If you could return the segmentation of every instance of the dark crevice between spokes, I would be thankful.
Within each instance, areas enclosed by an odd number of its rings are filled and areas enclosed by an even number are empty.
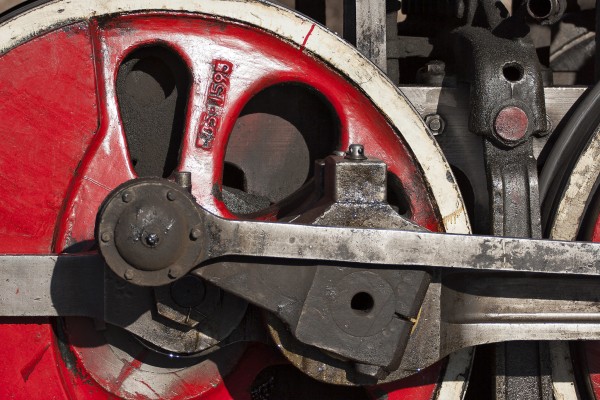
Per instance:
[[[132,166],[139,177],[155,176],[168,177],[173,173],[178,163],[185,125],[186,112],[191,80],[191,75],[184,61],[173,51],[163,46],[141,47],[126,58],[119,68],[116,85],[118,102],[125,133]]]
[[[295,83],[287,83],[273,86],[261,91],[247,103],[236,122],[228,143],[224,164],[222,197],[229,211],[239,215],[246,215],[259,212],[286,199],[303,187],[314,175],[314,162],[329,155],[339,147],[340,135],[340,124],[338,116],[331,105],[322,94],[310,87]]]

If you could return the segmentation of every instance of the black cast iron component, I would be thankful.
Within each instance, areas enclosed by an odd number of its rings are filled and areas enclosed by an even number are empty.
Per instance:
[[[276,316],[287,323],[287,328],[271,318],[269,324],[274,339],[284,350],[284,355],[297,367],[314,378],[340,384],[363,383],[397,379],[396,370],[430,279],[429,272],[411,269],[390,270],[385,268],[339,265],[316,265],[311,268],[311,278],[297,297],[306,299],[292,318],[285,318],[279,307],[269,310]],[[387,202],[387,167],[381,160],[366,158],[363,145],[352,144],[346,154],[329,157],[323,161],[323,178],[318,181],[321,187],[317,191],[323,194],[319,202],[296,218],[293,222],[313,225],[382,228],[422,231],[423,229],[401,216]],[[229,264],[229,277],[241,276],[246,268],[241,264],[236,267]],[[323,349],[338,355],[336,360],[317,349]],[[246,290],[254,291],[266,288],[252,288],[252,281]],[[359,352],[369,356],[358,359],[355,355]],[[280,279],[287,279],[284,271]]]
[[[477,27],[464,27],[454,31],[457,35],[456,46],[456,58],[462,62],[461,73],[463,80],[471,84],[471,110],[469,122],[469,130],[505,146],[514,146],[525,142],[531,135],[544,133],[548,129],[546,115],[541,71],[534,44],[526,37],[515,37],[507,38],[498,36],[488,29]],[[518,120],[518,126],[507,121]]]
[[[499,1],[481,0],[403,0],[401,6],[402,12],[406,15],[413,15],[426,16],[432,18],[437,18],[441,17],[461,19],[465,17],[470,18],[476,13],[478,8],[486,8],[489,4],[492,7],[499,7]],[[569,4],[568,0],[523,0],[520,2],[514,1],[512,5],[514,9],[521,7],[525,9],[531,18],[544,25],[554,24],[560,20],[567,9]],[[576,7],[590,7],[590,5],[586,4]],[[583,1],[583,3],[590,3],[590,1]]]
[[[471,84],[469,131],[483,137],[491,220],[490,233],[499,236],[541,238],[537,168],[536,161],[533,155],[532,135],[540,135],[548,130],[541,69],[535,47],[530,37],[522,10],[518,10],[511,16],[500,8],[496,9],[483,7],[488,29],[474,26],[467,26],[457,29],[456,49],[457,59],[464,62],[462,78]],[[532,365],[539,366],[539,362],[530,362],[537,359],[538,343],[499,343],[490,356],[494,361],[495,390],[497,398],[513,398],[513,393],[520,393],[528,399],[540,399],[546,382],[540,382],[540,372],[532,372]],[[526,7],[530,14],[534,11],[539,19],[544,19],[557,13],[547,1],[527,1]]]
[[[471,110],[469,120],[469,130],[502,146],[513,147],[525,142],[533,135],[541,135],[548,130],[541,69],[535,47],[529,35],[529,29],[521,9],[517,9],[512,17],[500,2],[480,1],[476,8],[481,10],[479,21],[472,20],[466,25],[454,30],[455,57],[461,81],[469,83],[471,91]],[[472,4],[469,9],[476,7]]]
[[[485,138],[484,143],[488,188],[490,195],[491,233],[498,236],[533,238],[541,238],[541,233],[537,164],[533,155],[532,140],[530,139],[519,145],[509,149],[498,146]],[[551,393],[551,383],[541,371],[548,366],[540,358],[540,353],[547,352],[547,343],[533,342],[510,342],[498,343],[490,353],[489,357],[493,359],[495,367],[493,371],[496,395],[500,399],[513,399],[516,393],[524,400],[546,400],[544,393]],[[512,118],[506,121],[508,131],[519,130],[515,126],[520,124],[519,118]]]
[[[531,140],[509,150],[501,148],[486,140],[484,143],[486,167],[489,185],[491,218],[492,223],[491,233],[498,236],[541,238],[541,229],[539,205],[539,196],[536,159],[533,157]]]
[[[460,19],[463,18],[468,3],[463,0],[405,0],[401,2],[402,12],[406,15],[422,15],[436,17],[452,17]]]

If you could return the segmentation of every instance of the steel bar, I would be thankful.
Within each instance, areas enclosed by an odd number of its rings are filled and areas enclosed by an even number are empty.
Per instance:
[[[346,40],[355,45],[359,51],[385,72],[387,65],[386,42],[386,3],[378,0],[344,0],[344,36]]]
[[[209,227],[212,239],[206,260],[229,255],[358,263],[363,264],[396,265],[489,271],[524,272],[600,276],[600,245],[594,243],[568,242],[465,235],[459,235],[377,229],[363,229],[311,226],[288,224],[224,220],[210,215]],[[78,255],[0,255],[0,271],[4,278],[0,283],[0,307],[3,315],[29,316],[38,315],[73,315],[102,316],[104,305],[100,300],[104,295],[104,260],[97,254]],[[45,304],[41,309],[37,302]]]
[[[0,257],[0,269],[2,277],[0,281],[0,314],[6,316],[85,316],[97,318],[104,318],[104,261],[96,253],[81,255],[42,256],[30,255],[5,255]]]
[[[470,269],[486,271],[506,271],[557,274],[588,275],[600,275],[600,248],[598,244],[467,235],[460,235],[376,229],[361,229],[243,221],[229,221],[210,215],[207,229],[211,234],[207,259],[230,255],[293,259],[298,259],[390,265],[410,265],[424,267],[438,267],[450,269]]]

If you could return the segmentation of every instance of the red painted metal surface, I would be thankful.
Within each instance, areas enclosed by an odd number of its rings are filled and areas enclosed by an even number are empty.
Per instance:
[[[590,395],[595,399],[600,399],[600,341],[587,341],[581,343],[578,347],[578,351],[575,355],[574,359],[585,378],[584,381],[587,385],[588,392],[591,391]],[[593,222],[595,217],[595,223],[591,231],[589,240],[596,243],[600,242],[600,214],[597,210],[593,211],[595,207],[591,206],[592,211],[599,214],[589,216]]]
[[[517,141],[523,139],[526,133],[529,124],[527,115],[520,107],[510,106],[500,110],[494,122],[494,129],[497,135],[503,139],[510,142]]]
[[[56,354],[55,340],[53,332],[47,319],[18,319],[0,319],[0,330],[1,343],[0,348],[0,356],[2,360],[0,364],[0,399],[64,399],[68,398],[62,384],[62,375],[57,366],[60,362],[60,358]]]
[[[91,60],[92,54],[90,35],[86,24],[77,24],[34,40],[0,57],[0,138],[0,197],[2,201],[0,209],[0,252],[51,253],[57,217],[67,194],[69,183],[98,126],[94,66]]]
[[[257,29],[213,19],[160,13],[133,15],[75,25],[41,36],[0,57],[0,112],[2,145],[0,149],[0,253],[34,253],[61,252],[75,245],[92,245],[96,212],[102,200],[117,185],[136,176],[129,159],[115,91],[115,81],[119,65],[126,56],[139,47],[154,44],[170,47],[185,60],[193,77],[179,169],[192,171],[194,194],[202,206],[225,217],[233,217],[215,193],[221,185],[224,157],[229,136],[239,113],[251,98],[265,88],[280,83],[302,84],[315,88],[330,102],[340,121],[340,145],[342,149],[352,142],[366,143],[368,155],[384,159],[392,173],[398,176],[408,196],[413,220],[428,229],[438,230],[440,226],[425,184],[409,153],[398,136],[365,96],[341,76],[298,48]],[[184,368],[173,377],[169,388],[150,381],[141,382],[150,392],[130,392],[124,383],[146,367],[143,353],[132,360],[110,365],[107,361],[114,352],[106,343],[81,341],[96,334],[93,325],[79,326],[74,319],[67,321],[66,327],[44,320],[32,322],[19,320],[0,325],[3,361],[0,371],[0,397],[20,399],[41,398],[157,398],[250,399],[249,388],[254,378],[264,367],[283,362],[275,350],[259,346],[249,347],[231,372],[224,379],[216,369]],[[370,389],[374,398],[426,400],[432,397],[442,369],[438,364],[406,380]],[[57,333],[65,335],[66,344],[57,339]]]
[[[402,380],[369,388],[368,391],[376,400],[420,400],[431,399],[440,381],[440,375],[443,371],[443,363],[436,363],[417,374]]]
[[[583,372],[587,377],[589,388],[594,399],[600,399],[600,341],[586,341],[581,344],[580,353],[577,358],[577,361],[581,364],[581,368]],[[598,215],[592,232],[591,242],[600,242],[600,215]]]

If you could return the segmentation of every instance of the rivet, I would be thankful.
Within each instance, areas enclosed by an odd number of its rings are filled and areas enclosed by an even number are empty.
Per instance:
[[[169,269],[168,274],[169,278],[173,279],[177,279],[181,274],[181,273],[178,267],[173,267]]]
[[[132,198],[132,195],[128,192],[126,192],[122,194],[122,201],[126,203],[130,202]]]
[[[125,279],[130,280],[132,280],[133,279],[135,274],[133,269],[132,268],[128,268],[125,272],[124,275]]]
[[[202,231],[198,228],[193,228],[190,233],[190,237],[192,240],[196,240],[200,238],[202,234]]]

